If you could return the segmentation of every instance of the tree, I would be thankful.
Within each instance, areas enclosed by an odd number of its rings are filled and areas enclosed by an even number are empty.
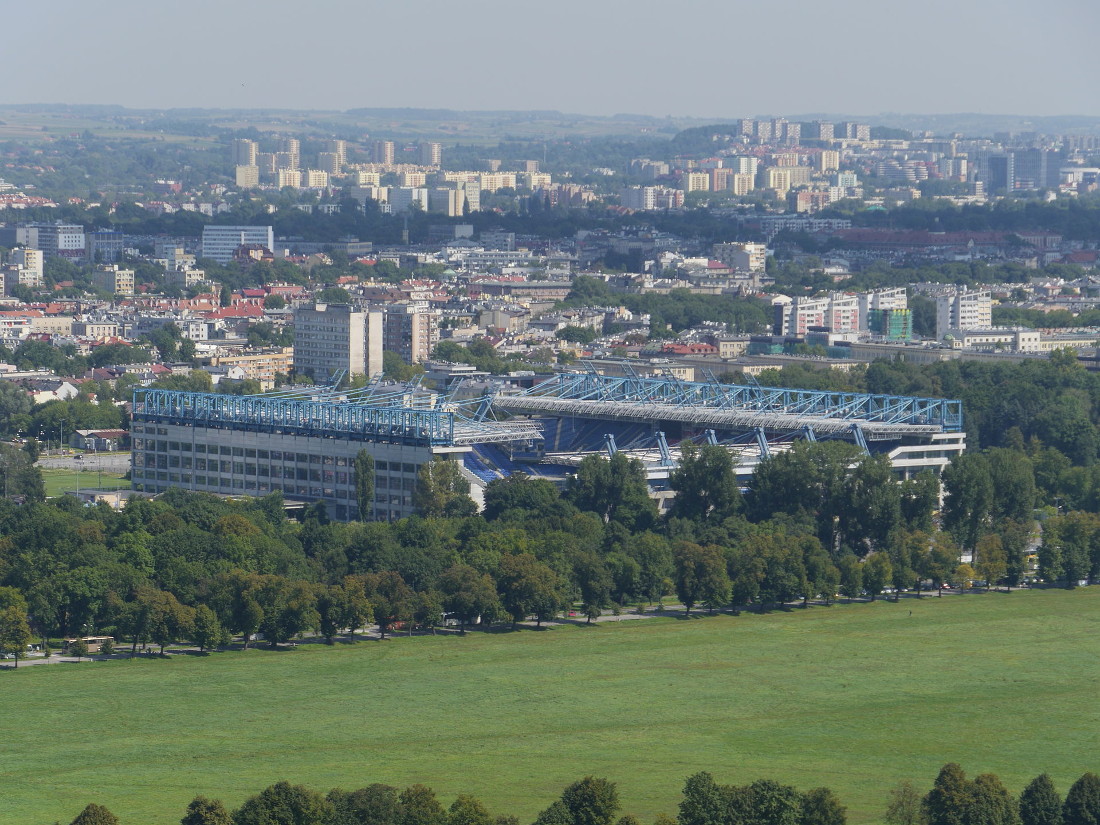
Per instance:
[[[803,798],[801,825],[846,825],[846,809],[831,790],[824,787],[819,787],[806,792]]]
[[[189,804],[185,815],[181,821],[181,825],[233,825],[233,818],[220,800],[211,800],[202,796],[196,796]]]
[[[973,549],[981,535],[989,517],[993,503],[993,484],[988,461],[984,456],[976,453],[965,453],[955,458],[944,470],[942,476],[946,498],[943,511],[943,526],[965,549]]]
[[[862,594],[863,586],[863,566],[853,554],[848,553],[841,557],[836,565],[839,572],[840,593],[849,599],[857,598]]]
[[[1062,808],[1063,802],[1050,776],[1044,773],[1032,780],[1021,793],[1019,800],[1019,813],[1022,825],[1062,825]]]
[[[533,825],[574,825],[571,813],[567,807],[561,800],[557,800],[537,815]]]
[[[921,797],[910,781],[904,781],[890,791],[890,801],[884,816],[884,821],[889,825],[921,825]]]
[[[1100,821],[1100,776],[1091,772],[1086,772],[1072,785],[1067,793],[1062,810],[1062,819],[1063,825],[1098,825]]]
[[[770,780],[756,780],[747,787],[747,795],[751,813],[751,821],[760,825],[798,825],[802,815],[803,797],[795,788]]]
[[[375,464],[373,456],[365,449],[361,449],[356,455],[353,466],[356,500],[359,519],[365,521],[372,517],[374,512],[375,476]]]
[[[922,801],[922,809],[928,825],[967,825],[966,815],[971,799],[972,783],[968,781],[962,768],[957,763],[947,763],[941,769],[932,788]]]
[[[494,582],[488,574],[484,574],[467,565],[457,564],[447,569],[439,578],[438,586],[443,595],[442,608],[457,617],[460,625],[460,632],[464,634],[466,626],[476,621],[481,616],[495,612],[499,605],[499,600]]]
[[[725,820],[726,806],[725,795],[721,786],[716,783],[712,775],[706,771],[689,776],[684,785],[677,820],[680,825],[723,825]]]
[[[678,468],[669,475],[669,487],[677,492],[669,516],[697,521],[712,520],[721,521],[739,512],[742,504],[740,489],[736,479],[734,463],[730,452],[723,447],[712,445],[696,447],[688,441],[681,444],[681,459]]]
[[[75,656],[79,660],[89,655],[89,648],[87,642],[82,638],[78,637],[68,644],[68,651],[70,655]]]
[[[611,825],[615,815],[619,809],[619,801],[616,784],[603,778],[587,776],[581,780],[568,786],[563,792],[561,800],[569,812],[573,825]]]
[[[693,606],[701,602],[716,604],[729,601],[731,586],[724,557],[716,547],[703,547],[697,544],[682,541],[674,550],[675,582],[677,595],[685,607],[685,611],[688,615]]]
[[[447,814],[431,789],[419,783],[406,788],[399,796],[400,812],[397,825],[447,825]]]
[[[204,604],[200,604],[195,610],[191,633],[191,640],[199,646],[200,652],[219,646],[225,637],[225,633],[217,616],[211,608]]]
[[[326,798],[334,812],[333,825],[397,825],[401,810],[401,804],[398,797],[398,789],[388,785],[376,783],[349,793],[336,789],[330,791]]]
[[[530,615],[536,615],[537,625],[541,625],[541,621],[556,615],[565,603],[560,577],[548,566],[539,561],[530,553],[504,555],[500,561],[497,585],[503,607],[512,618],[513,627]]]
[[[341,585],[321,585],[317,587],[316,600],[316,607],[319,618],[319,629],[327,644],[333,645],[335,636],[343,626],[343,622],[347,612],[346,603],[346,592]]]
[[[869,556],[862,565],[862,580],[863,588],[871,596],[872,602],[892,580],[893,572],[889,557],[885,552],[876,552]]]
[[[71,825],[118,825],[119,821],[117,817],[105,807],[94,803],[86,806],[76,818],[72,821]]]
[[[610,605],[612,582],[607,564],[594,553],[581,553],[574,559],[574,576],[579,588],[582,602],[589,623],[595,618],[601,615],[602,609]]]
[[[233,825],[323,825],[332,810],[331,805],[319,794],[303,786],[291,786],[288,782],[280,781],[247,800],[233,815]]]
[[[492,818],[481,801],[470,795],[460,794],[453,802],[448,811],[446,825],[494,825]]]
[[[26,608],[13,605],[0,610],[0,652],[12,655],[15,661],[15,667],[18,668],[19,660],[25,656],[28,645],[33,637],[28,622]]]
[[[975,562],[978,575],[986,581],[986,588],[989,589],[1005,578],[1008,572],[1006,552],[1000,536],[996,534],[986,534],[979,539],[975,548]]]
[[[625,453],[617,452],[609,460],[595,453],[585,457],[578,466],[576,474],[570,480],[566,496],[579,510],[596,514],[606,522],[618,522],[633,531],[646,530],[656,519],[656,506],[649,497],[643,465],[637,459],[629,458]]]
[[[1017,803],[995,774],[982,774],[974,778],[971,787],[970,799],[966,812],[967,825],[1019,825]]]
[[[436,458],[430,462],[423,464],[419,471],[412,499],[413,506],[421,516],[438,518],[443,517],[459,517],[473,515],[476,511],[476,505],[469,497],[470,483],[462,476],[457,462]]]

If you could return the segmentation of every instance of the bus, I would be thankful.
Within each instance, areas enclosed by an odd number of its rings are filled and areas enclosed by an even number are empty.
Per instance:
[[[95,636],[93,637],[82,637],[85,643],[89,654],[95,654],[100,652],[102,645],[106,642],[114,643],[113,637],[109,636]],[[71,644],[78,640],[75,638],[68,638],[63,640],[62,654],[68,655]]]

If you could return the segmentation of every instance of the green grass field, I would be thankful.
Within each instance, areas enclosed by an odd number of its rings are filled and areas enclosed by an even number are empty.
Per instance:
[[[121,474],[99,473],[94,471],[72,472],[67,470],[43,469],[42,474],[47,497],[53,497],[62,495],[80,488],[113,489],[122,489],[129,488],[130,484]]]
[[[175,824],[194,794],[220,797],[232,806],[280,778],[319,788],[425,782],[448,804],[459,791],[479,795],[495,814],[513,813],[528,821],[570,782],[591,772],[618,781],[625,811],[649,820],[659,811],[675,814],[684,777],[706,768],[722,782],[742,783],[767,776],[805,788],[826,784],[840,793],[854,823],[878,822],[890,788],[904,778],[928,788],[942,762],[959,761],[970,773],[997,772],[1015,793],[1038,772],[1051,772],[1063,793],[1075,777],[1100,767],[1096,735],[1100,725],[1100,586],[1076,591],[1021,592],[815,608],[776,615],[652,620],[514,633],[407,638],[327,648],[308,644],[285,652],[251,651],[164,660],[36,666],[0,672],[4,727],[0,756],[5,823],[69,822],[88,801],[107,805],[128,825]]]

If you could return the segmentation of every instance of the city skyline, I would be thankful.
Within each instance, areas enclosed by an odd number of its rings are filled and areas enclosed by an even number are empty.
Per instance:
[[[204,0],[189,4],[186,17],[177,8],[121,0],[109,10],[66,3],[51,7],[49,37],[14,37],[7,50],[14,65],[37,67],[9,86],[2,103],[114,104],[138,108],[266,108],[344,110],[355,108],[442,108],[458,110],[548,110],[598,115],[625,113],[701,118],[785,112],[913,113],[973,112],[983,114],[1100,115],[1089,81],[1100,64],[1087,36],[1100,20],[1100,9],[1082,0],[1059,0],[1040,9],[1020,0],[1000,3],[994,16],[985,6],[929,0],[916,16],[867,0],[850,0],[826,6],[792,2],[779,17],[773,8],[691,2],[672,8],[652,0],[590,4],[562,0],[551,17],[494,0],[458,5],[426,0],[416,7],[350,7],[327,1],[309,6],[308,18],[284,0],[223,6]],[[9,30],[29,33],[41,28],[42,13],[24,5],[9,10]]]

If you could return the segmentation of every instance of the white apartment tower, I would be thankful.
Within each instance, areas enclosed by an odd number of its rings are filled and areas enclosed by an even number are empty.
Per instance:
[[[315,303],[313,307],[298,307],[294,314],[295,341],[294,346],[294,370],[299,373],[310,375],[318,382],[324,382],[343,370],[352,375],[375,376],[383,370],[383,338],[384,332],[383,313],[376,311],[366,311],[344,304]]]
[[[936,296],[937,321],[936,330],[937,340],[942,340],[951,330],[984,330],[992,327],[992,305],[990,290],[969,290],[957,289]]]

